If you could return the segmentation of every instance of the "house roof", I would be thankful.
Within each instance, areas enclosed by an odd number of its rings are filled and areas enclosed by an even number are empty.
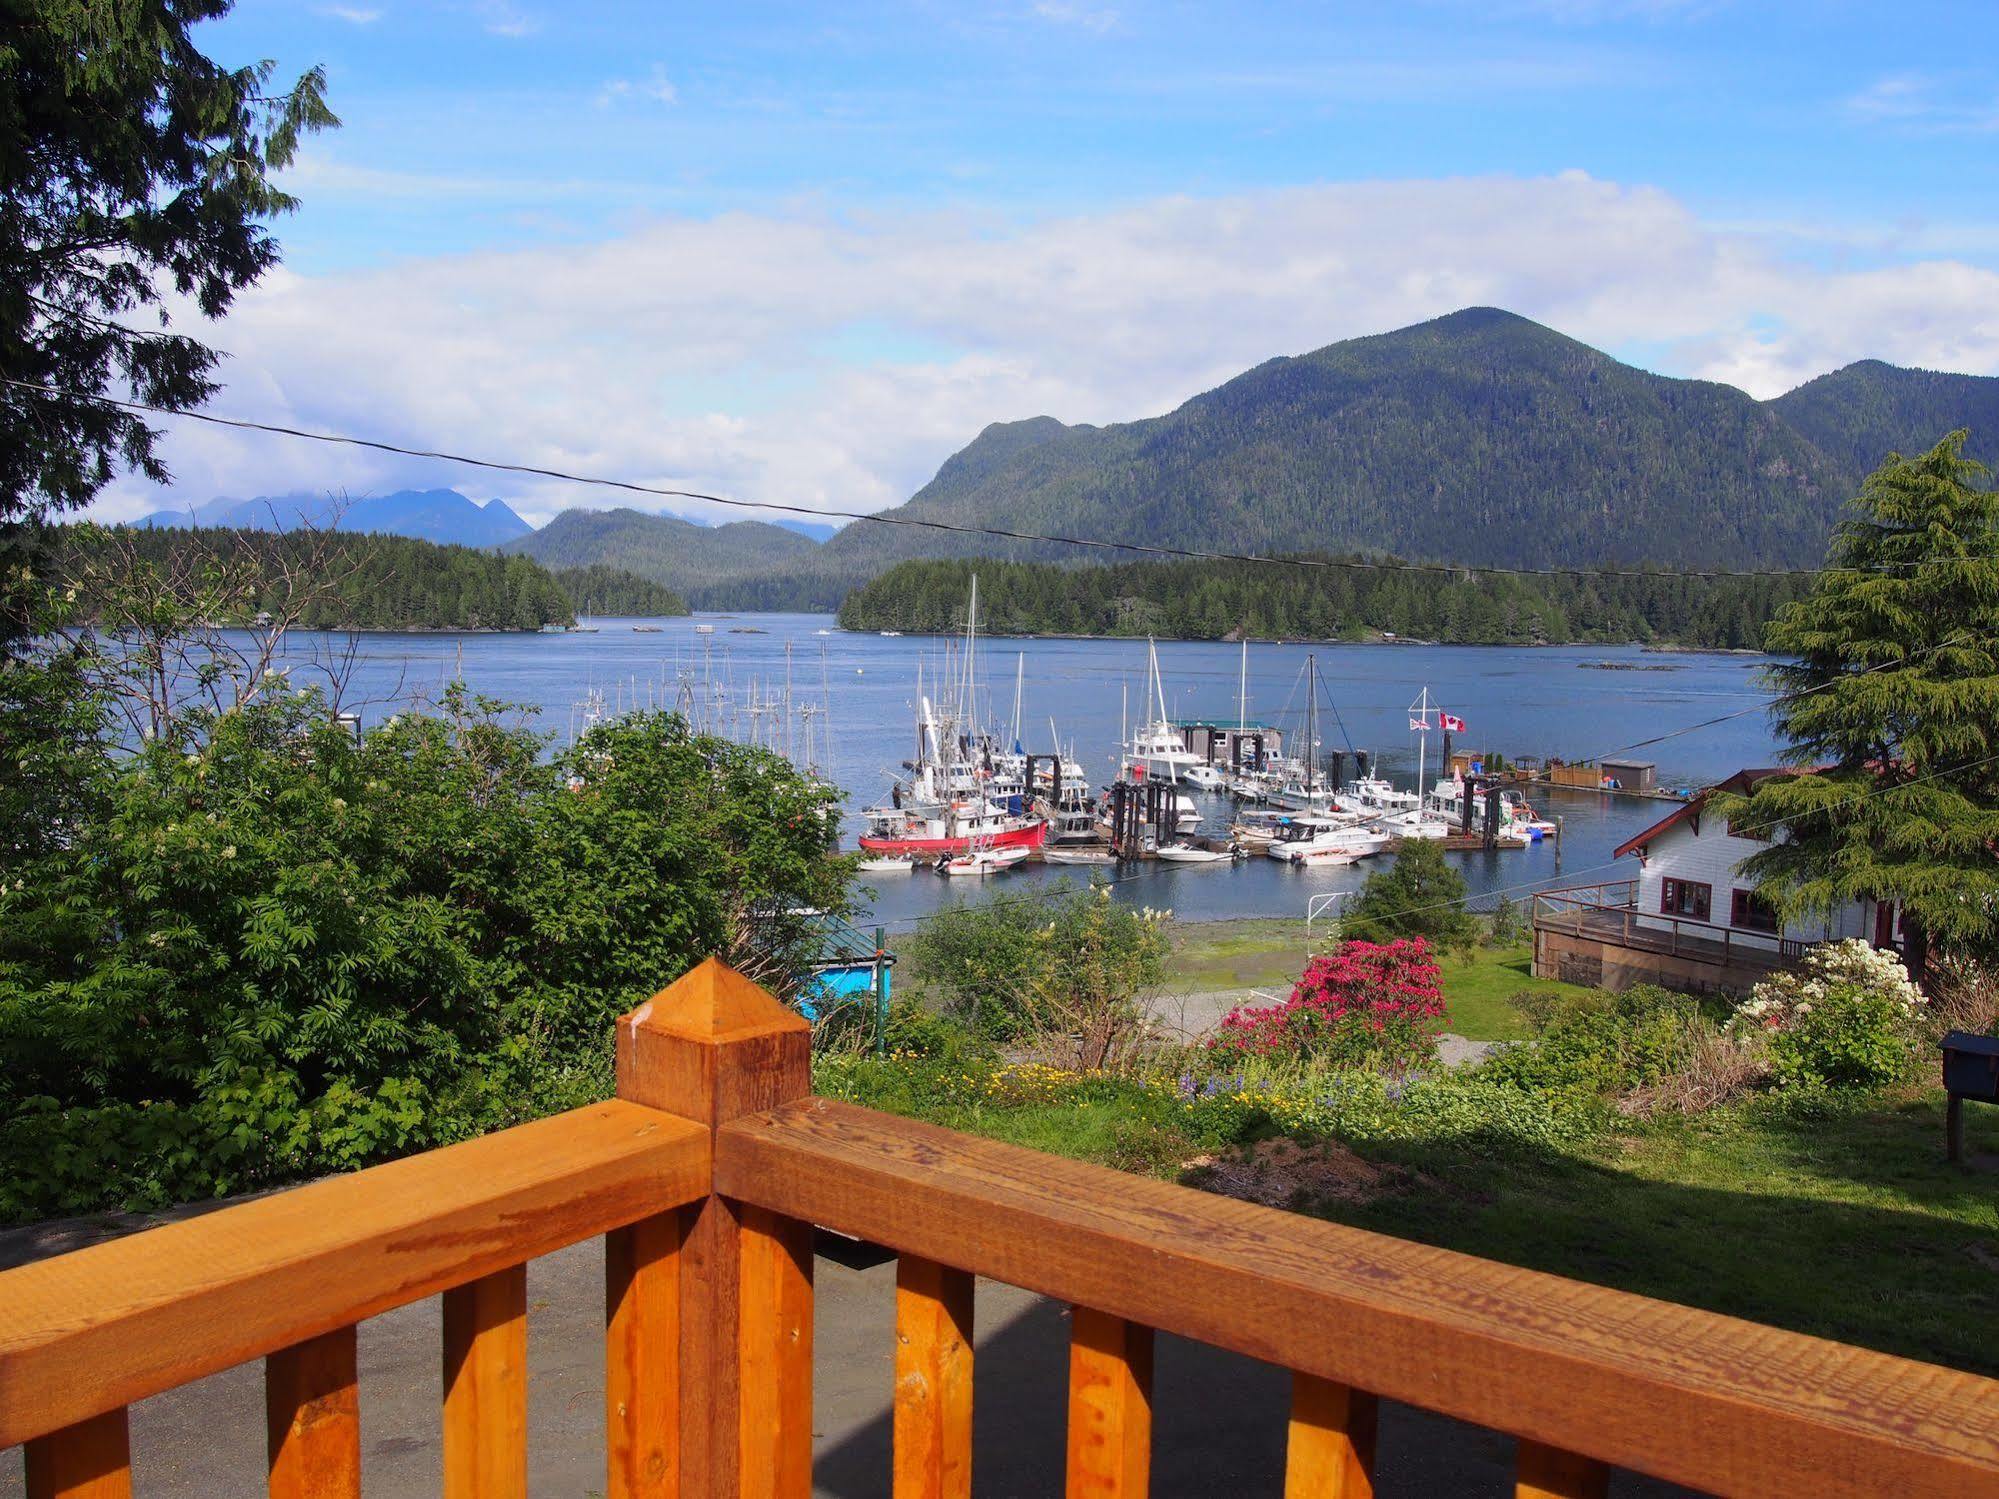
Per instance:
[[[1775,775],[1799,773],[1787,767],[1766,767],[1762,768],[1746,768],[1703,790],[1676,808],[1668,815],[1621,844],[1614,850],[1613,858],[1621,858],[1631,852],[1644,850],[1653,841],[1678,824],[1697,816],[1711,791],[1746,793],[1763,780]]]

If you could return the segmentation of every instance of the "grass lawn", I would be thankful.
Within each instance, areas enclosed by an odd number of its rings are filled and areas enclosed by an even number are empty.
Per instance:
[[[1531,976],[1532,947],[1525,944],[1506,948],[1475,948],[1467,961],[1447,954],[1440,961],[1446,1006],[1446,1025],[1448,1030],[1475,1040],[1517,1040],[1530,1034],[1524,1018],[1511,1002],[1512,997],[1523,990],[1558,995],[1579,995],[1585,992],[1581,987]]]

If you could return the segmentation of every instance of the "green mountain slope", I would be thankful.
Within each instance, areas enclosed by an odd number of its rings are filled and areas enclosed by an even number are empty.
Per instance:
[[[1530,321],[1496,309],[1469,309],[1422,325],[1265,363],[1161,417],[1114,426],[1065,428],[1047,419],[989,429],[895,515],[1227,550],[1362,550],[1425,558],[1512,564],[1654,561],[1682,565],[1813,564],[1854,477],[1768,406],[1729,386],[1650,375]],[[1074,558],[1074,549],[1023,546],[858,525],[827,542],[821,563],[881,564],[908,556],[973,554]]]
[[[1972,432],[1971,452],[1989,461],[1999,453],[1999,379],[1893,366],[1877,360],[1865,360],[1817,378],[1767,404],[1774,412],[1857,478],[1875,469],[1890,450],[1909,452],[1926,449],[1949,430],[1967,426]]]
[[[622,508],[609,511],[566,510],[538,532],[506,544],[501,551],[523,554],[551,568],[581,568],[599,564],[619,568],[663,585],[698,607],[715,607],[716,590],[757,574],[785,572],[819,553],[820,544],[789,529],[755,520],[708,528],[677,518]],[[726,600],[720,607],[742,607]]]

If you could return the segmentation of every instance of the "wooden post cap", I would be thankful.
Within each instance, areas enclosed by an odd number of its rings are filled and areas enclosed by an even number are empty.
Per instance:
[[[716,1127],[741,1115],[760,1112],[810,1092],[810,1026],[758,984],[711,956],[619,1021],[616,1030],[617,1096]]]

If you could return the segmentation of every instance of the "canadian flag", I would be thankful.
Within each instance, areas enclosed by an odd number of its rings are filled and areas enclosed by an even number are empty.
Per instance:
[[[1467,726],[1462,718],[1443,712],[1439,710],[1439,728],[1445,732],[1463,732]]]

